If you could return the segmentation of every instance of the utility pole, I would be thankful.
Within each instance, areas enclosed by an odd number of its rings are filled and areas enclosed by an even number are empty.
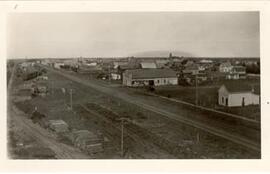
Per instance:
[[[198,104],[198,94],[197,81],[197,74],[196,72],[195,79],[195,88],[196,92],[195,103],[197,107]]]
[[[73,109],[72,104],[73,104],[72,101],[72,89],[70,89],[70,105],[71,111]]]
[[[109,64],[109,77],[108,75],[109,79],[109,83],[111,83],[111,66]]]
[[[123,158],[124,154],[124,119],[121,119],[121,155]]]
[[[200,142],[200,134],[201,133],[197,132],[196,139],[197,144],[201,143]]]
[[[121,156],[124,157],[124,125],[125,121],[129,121],[129,119],[125,117],[122,117],[118,120],[121,120]]]

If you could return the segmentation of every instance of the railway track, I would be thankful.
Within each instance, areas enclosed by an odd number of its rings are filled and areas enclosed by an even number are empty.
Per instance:
[[[132,123],[127,123],[127,126],[125,126],[124,136],[126,140],[125,141],[128,147],[129,146],[136,146],[144,149],[146,151],[155,154],[158,152],[153,150],[157,147],[153,143],[147,140],[147,136],[137,129],[133,126],[132,125],[131,127]],[[120,123],[113,122],[113,121],[100,114],[97,112],[90,109],[85,105],[81,104],[79,104],[83,109],[93,115],[100,118],[100,119],[108,124],[116,131],[119,136],[119,141],[120,143],[121,127]],[[139,158],[146,158],[141,155],[137,153],[134,154]],[[173,155],[168,155],[168,157],[175,158]],[[112,138],[115,138],[113,135]],[[159,153],[161,150],[160,148]],[[109,132],[108,132],[109,134],[111,133]],[[139,135],[138,133],[139,131]]]
[[[219,128],[211,125],[211,126],[188,118],[172,112],[152,106],[150,104],[138,102],[135,98],[124,93],[98,84],[83,80],[73,75],[72,75],[46,67],[48,70],[52,71],[80,84],[85,85],[108,95],[110,95],[114,97],[119,98],[128,103],[133,104],[137,106],[153,112],[161,115],[165,117],[184,124],[197,128],[214,135],[225,139],[243,146],[250,149],[260,152],[260,142],[255,142],[243,136],[229,132],[231,130],[226,130],[226,131]]]

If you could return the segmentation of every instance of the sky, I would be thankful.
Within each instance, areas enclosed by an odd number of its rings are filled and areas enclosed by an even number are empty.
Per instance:
[[[113,57],[140,56],[147,55],[154,56],[163,53],[169,54],[171,52],[178,56],[211,57],[260,57],[259,12],[111,12],[95,13],[13,13],[8,16],[7,35],[8,58],[46,58],[55,57],[59,58],[74,57]]]

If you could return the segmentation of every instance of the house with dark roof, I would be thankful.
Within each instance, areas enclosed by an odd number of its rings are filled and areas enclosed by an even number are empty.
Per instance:
[[[159,59],[155,61],[157,68],[165,68],[169,67],[169,63],[170,63],[169,59],[160,59],[159,61]]]
[[[201,70],[200,70],[198,65],[196,64],[191,64],[193,65],[186,66],[185,69],[182,70],[183,74],[189,74],[194,75],[199,74]]]
[[[128,86],[134,87],[139,86],[152,86],[171,85],[176,85],[178,84],[178,80],[177,73],[171,69],[135,69],[131,70],[126,70],[123,74],[123,85]]]
[[[232,83],[228,84],[225,84],[220,87],[218,91],[218,104],[221,105],[229,107],[237,107],[251,105],[256,105],[260,104],[260,86],[258,85],[239,85],[239,83],[237,84]]]

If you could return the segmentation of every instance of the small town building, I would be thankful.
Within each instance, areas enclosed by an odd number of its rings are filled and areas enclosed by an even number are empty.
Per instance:
[[[140,65],[142,69],[156,69],[157,67],[156,63],[154,62],[141,62]]]
[[[230,62],[223,62],[225,63],[221,63],[219,66],[219,71],[223,73],[226,73],[231,72],[231,71],[233,67]]]
[[[116,72],[111,72],[111,74],[110,75],[112,80],[121,80],[121,74],[120,74]]]
[[[170,62],[169,59],[160,59],[155,61],[157,68],[167,68]]]
[[[54,68],[59,69],[63,66],[66,65],[62,62],[55,62],[53,65]]]
[[[241,79],[246,79],[246,68],[242,66],[233,66],[231,70],[231,71],[226,74],[226,79],[232,79],[236,80]]]
[[[252,85],[254,86],[249,85],[229,84],[225,84],[221,86],[218,91],[218,104],[223,106],[232,107],[238,107],[250,105],[256,105],[260,104],[260,89],[259,85]]]
[[[176,72],[171,69],[135,69],[133,70],[126,70],[123,74],[123,85],[132,87],[141,86],[152,86],[171,85],[177,85],[178,83],[178,78]]]
[[[214,62],[211,60],[204,59],[199,62],[202,64],[212,64]]]
[[[188,67],[194,64],[194,61],[190,60],[189,60],[183,65],[186,67]]]
[[[97,62],[88,62],[84,64],[87,66],[97,66]]]
[[[113,68],[116,69],[120,66],[124,65],[128,65],[128,61],[114,61],[113,64]]]
[[[182,71],[183,74],[187,74],[194,75],[201,73],[199,72],[202,71],[197,64],[191,64],[193,65],[186,66]]]

